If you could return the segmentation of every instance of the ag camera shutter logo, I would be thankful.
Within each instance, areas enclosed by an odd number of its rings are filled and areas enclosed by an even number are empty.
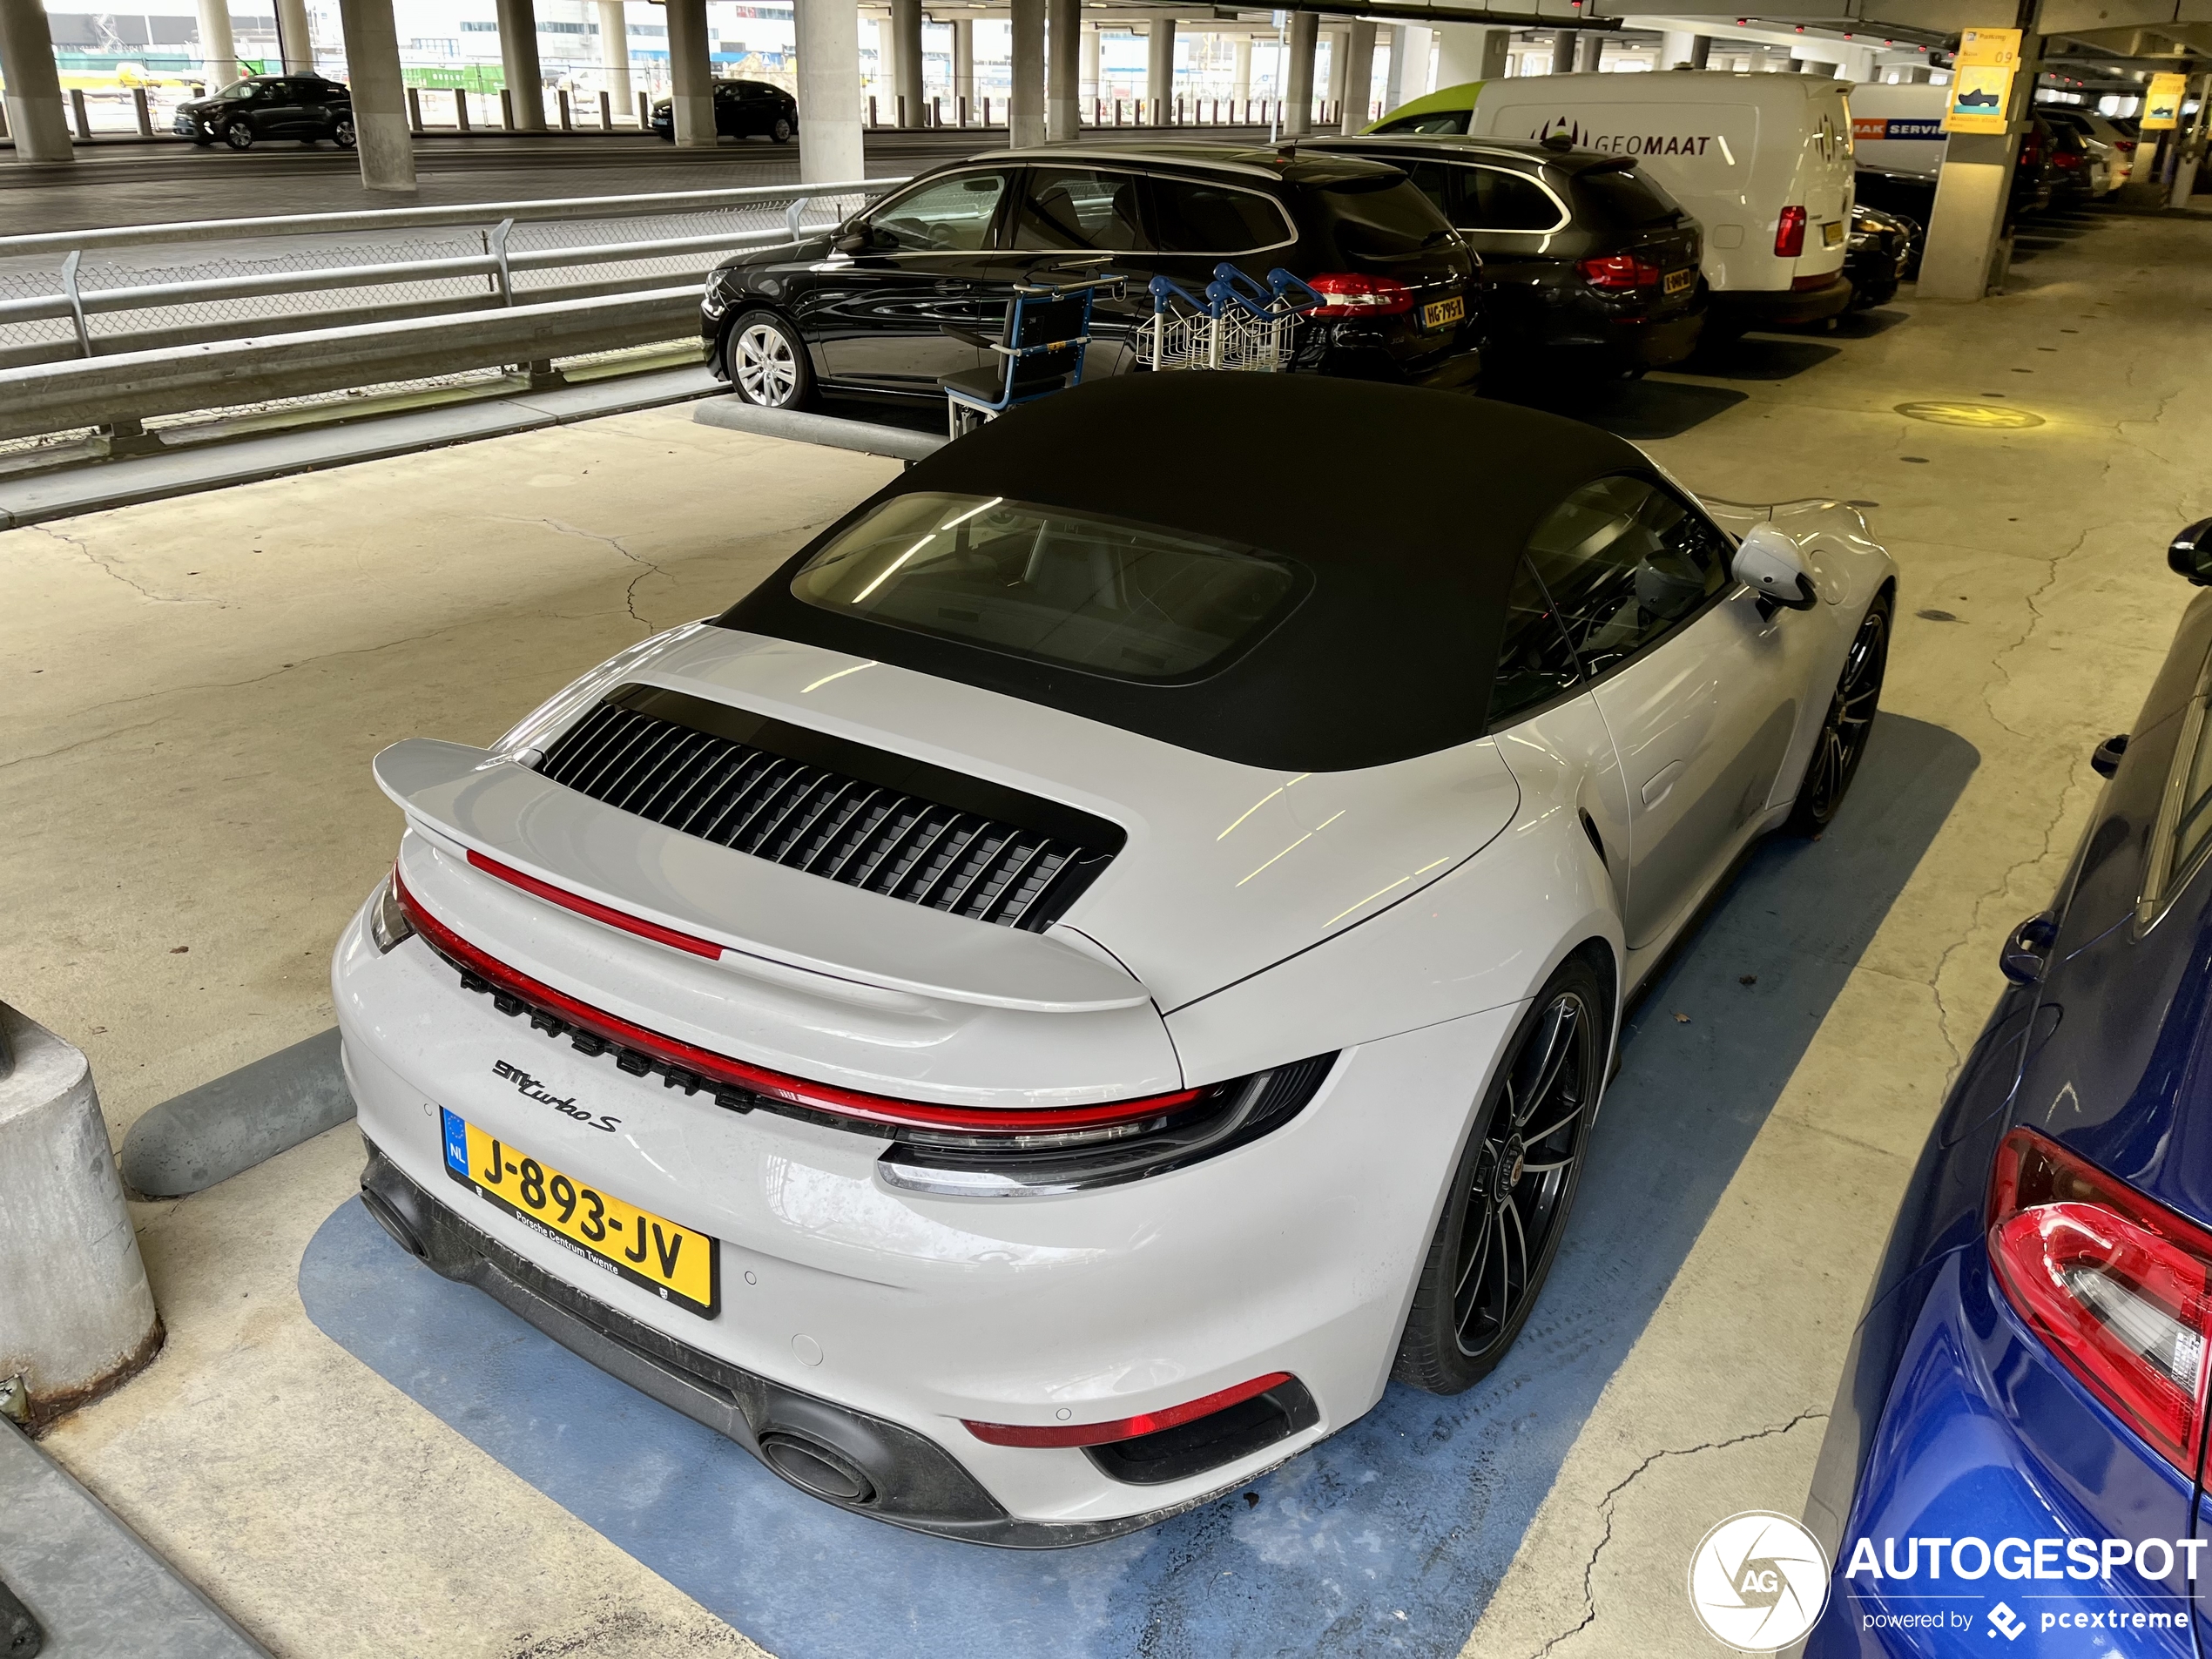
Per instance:
[[[1794,1643],[1810,1633],[1824,1610],[1829,1589],[1829,1564],[1817,1539],[1796,1520],[1772,1512],[1750,1511],[1730,1517],[1709,1530],[1692,1554],[1688,1586],[1691,1607],[1706,1630],[1718,1642],[1743,1652],[1766,1653]]]

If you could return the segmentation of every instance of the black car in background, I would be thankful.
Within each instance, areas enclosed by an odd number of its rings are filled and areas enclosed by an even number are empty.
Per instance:
[[[941,401],[939,377],[983,366],[974,335],[998,336],[1016,282],[1115,273],[1124,279],[1121,295],[1101,297],[1093,315],[1086,378],[1135,368],[1153,310],[1148,283],[1160,274],[1198,295],[1225,262],[1264,282],[1270,269],[1287,269],[1325,296],[1294,333],[1295,370],[1436,387],[1463,385],[1480,372],[1474,259],[1466,243],[1401,171],[1355,157],[1181,143],[1126,149],[1069,145],[978,156],[926,172],[829,233],[738,255],[711,273],[703,300],[702,332],[710,363],[746,401],[780,408],[806,403],[819,388],[867,395]]]
[[[1698,272],[1703,235],[1698,223],[1629,157],[1572,148],[1568,144],[1408,134],[1306,141],[1300,149],[1365,157],[1401,168],[1467,239],[1479,257],[1485,363],[1505,373],[1539,367],[1630,374],[1682,361],[1695,350],[1704,320],[1707,296]]]
[[[354,118],[347,86],[312,75],[251,75],[208,97],[183,102],[178,106],[173,126],[175,133],[205,147],[220,140],[240,151],[263,139],[291,139],[311,143],[327,138],[344,149],[355,145]]]
[[[1893,299],[1902,280],[1917,269],[1922,232],[1920,225],[1902,213],[1854,204],[1851,214],[1844,273],[1853,286],[1852,309],[1865,309],[1885,305]]]
[[[716,134],[742,138],[764,135],[778,144],[787,143],[797,132],[798,116],[796,101],[791,94],[770,84],[742,80],[717,80],[712,84]],[[650,113],[650,128],[664,140],[674,141],[671,101],[663,98],[653,105]]]

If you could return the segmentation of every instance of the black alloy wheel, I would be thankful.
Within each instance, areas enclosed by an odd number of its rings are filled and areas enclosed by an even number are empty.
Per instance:
[[[225,140],[233,150],[243,151],[251,147],[254,141],[254,135],[250,126],[245,121],[234,119],[226,128],[223,134]]]
[[[813,400],[814,383],[805,345],[791,325],[772,312],[754,309],[739,315],[732,325],[725,347],[725,366],[732,388],[744,401],[765,408],[801,408]]]
[[[769,130],[769,135],[773,142],[779,145],[787,143],[794,133],[791,120],[779,114],[774,119]]]
[[[1525,1015],[1478,1114],[1420,1276],[1393,1372],[1397,1380],[1439,1395],[1460,1393],[1495,1369],[1527,1321],[1554,1258],[1577,1186],[1588,1133],[1602,1091],[1610,1008],[1597,972],[1578,957],[1556,971]]]
[[[1890,636],[1892,598],[1885,591],[1869,608],[1850,647],[1835,692],[1813,749],[1787,828],[1796,834],[1809,836],[1822,833],[1836,817],[1865,753],[1878,711]]]
[[[334,143],[341,149],[351,150],[355,147],[357,140],[354,119],[349,116],[339,118],[335,122],[331,135]]]

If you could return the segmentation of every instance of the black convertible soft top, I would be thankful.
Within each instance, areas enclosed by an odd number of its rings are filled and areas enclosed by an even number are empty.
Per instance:
[[[719,619],[721,625],[826,647],[1019,698],[1239,763],[1296,772],[1339,771],[1388,764],[1482,736],[1509,588],[1518,558],[1541,519],[1580,484],[1612,473],[1653,474],[1635,448],[1588,424],[1475,397],[1303,375],[1133,374],[1091,382],[1011,412],[916,465],[816,540]],[[793,574],[853,520],[892,496],[923,491],[1000,497],[1197,534],[1292,559],[1312,583],[1295,610],[1217,672],[1177,682],[1135,683],[806,604],[791,592]]]

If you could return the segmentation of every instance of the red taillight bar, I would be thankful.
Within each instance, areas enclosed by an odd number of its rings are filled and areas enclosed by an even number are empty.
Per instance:
[[[1034,1426],[998,1424],[962,1420],[966,1427],[979,1439],[993,1445],[1024,1447],[1080,1447],[1127,1440],[1184,1424],[1244,1401],[1293,1380],[1290,1372],[1271,1373],[1188,1402],[1154,1412],[1103,1423]]]
[[[591,1006],[500,962],[462,939],[425,910],[395,870],[393,889],[425,942],[457,968],[613,1045],[637,1051],[664,1064],[695,1073],[705,1082],[731,1085],[768,1098],[827,1115],[899,1126],[1010,1136],[1106,1127],[1160,1115],[1194,1102],[1207,1091],[1198,1088],[1096,1106],[1055,1109],[969,1109],[900,1100],[805,1080],[718,1054],[658,1033]]]
[[[620,930],[711,960],[718,960],[724,950],[718,944],[633,916],[554,886],[470,849],[467,855],[469,865],[538,898]]]

